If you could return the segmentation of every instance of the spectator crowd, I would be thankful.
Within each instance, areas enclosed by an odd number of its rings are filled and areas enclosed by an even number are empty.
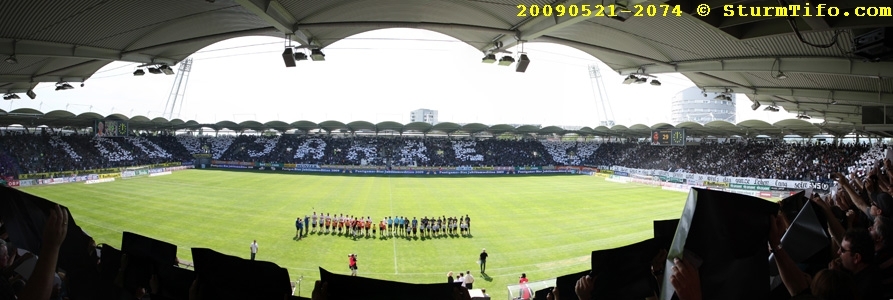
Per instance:
[[[433,137],[299,135],[292,134],[264,136],[248,135],[207,137],[158,135],[116,138],[81,135],[51,135],[43,133],[34,135],[17,134],[0,136],[0,172],[5,176],[33,173],[81,170],[142,165],[175,161],[184,162],[193,161],[192,154],[207,153],[216,160],[303,164],[432,167],[559,166],[564,165],[619,166],[633,168],[678,171],[710,175],[829,182],[831,172],[864,174],[884,153],[884,148],[865,144],[794,143],[779,141],[742,141],[727,143],[710,142],[682,147],[653,146],[644,142],[605,143],[589,141],[562,141],[523,139],[481,139]]]

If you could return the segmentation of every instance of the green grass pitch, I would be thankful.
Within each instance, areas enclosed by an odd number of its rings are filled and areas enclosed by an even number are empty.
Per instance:
[[[476,279],[474,288],[485,288],[494,299],[506,298],[506,285],[516,283],[522,271],[534,282],[588,269],[590,251],[625,245],[652,237],[652,220],[679,218],[686,198],[685,194],[642,185],[613,183],[594,176],[421,177],[355,176],[334,176],[206,170],[187,170],[166,176],[137,178],[93,185],[73,184],[22,188],[26,192],[47,198],[69,207],[78,224],[100,243],[106,243],[120,249],[122,231],[129,231],[173,243],[179,247],[178,258],[191,261],[190,247],[211,248],[223,253],[248,258],[250,241],[257,239],[259,246],[257,259],[271,261],[288,269],[293,280],[303,276],[302,295],[309,296],[320,266],[336,273],[349,274],[347,253],[358,253],[359,276],[415,283],[444,283],[448,270],[457,273],[471,270]],[[375,222],[386,216],[471,216],[473,237],[409,240],[402,238],[353,240],[349,237],[332,235],[312,235],[299,241],[293,241],[295,217],[314,212],[371,216]],[[487,268],[488,279],[480,275],[476,260],[483,247],[490,255]]]

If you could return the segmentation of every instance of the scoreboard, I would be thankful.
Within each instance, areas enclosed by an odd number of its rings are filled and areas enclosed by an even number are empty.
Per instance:
[[[109,120],[96,120],[94,124],[94,134],[99,135],[97,136],[114,137],[125,136],[129,135],[129,130],[128,123],[123,121]]]
[[[686,139],[686,133],[684,128],[682,129],[656,130],[652,131],[651,138],[651,144],[661,146],[684,146]]]

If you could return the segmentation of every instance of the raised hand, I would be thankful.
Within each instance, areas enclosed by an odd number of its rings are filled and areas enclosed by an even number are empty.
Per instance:
[[[587,275],[580,278],[577,282],[575,286],[575,292],[579,300],[588,300],[592,298],[592,291],[593,293],[596,277],[597,276],[591,276]]]
[[[68,223],[68,219],[69,215],[67,210],[63,209],[57,204],[50,210],[50,214],[45,225],[43,235],[43,247],[51,247],[55,249],[59,248],[67,235]]]

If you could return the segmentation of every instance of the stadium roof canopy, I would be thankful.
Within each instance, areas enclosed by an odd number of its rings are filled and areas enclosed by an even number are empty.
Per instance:
[[[822,134],[844,136],[852,131],[852,127],[814,124],[803,120],[795,119],[784,120],[771,124],[757,120],[749,120],[734,124],[723,121],[714,121],[703,125],[691,122],[685,122],[675,125],[660,123],[649,126],[642,124],[637,124],[630,126],[616,125],[610,128],[602,126],[595,128],[566,129],[558,126],[546,126],[522,125],[517,127],[505,124],[499,124],[490,126],[480,123],[460,124],[445,122],[434,125],[421,122],[414,122],[406,124],[390,121],[374,124],[367,121],[357,121],[346,123],[332,120],[319,123],[304,120],[288,123],[281,121],[272,121],[264,123],[249,120],[238,123],[230,121],[222,121],[212,124],[201,124],[193,120],[185,121],[179,119],[167,120],[163,118],[149,119],[143,116],[135,116],[131,118],[118,114],[103,116],[92,112],[76,115],[68,111],[56,110],[45,113],[29,108],[21,108],[8,112],[0,109],[0,126],[20,125],[32,128],[42,126],[57,128],[69,127],[74,128],[86,128],[94,126],[95,120],[112,120],[127,121],[131,130],[145,131],[166,130],[196,130],[204,128],[242,132],[248,130],[259,131],[272,130],[283,132],[294,130],[305,133],[320,130],[333,133],[366,131],[371,132],[423,133],[472,134],[485,132],[494,135],[509,134],[526,135],[530,134],[562,136],[572,134],[589,137],[595,136],[608,137],[649,137],[652,130],[680,128],[685,128],[690,136],[704,137],[709,136],[717,137],[766,135],[776,137],[795,135],[810,137]]]
[[[608,5],[619,1],[635,12],[635,5],[667,4],[681,8],[679,17],[658,7],[655,17],[647,16],[652,10],[641,9],[646,16],[591,17],[578,16],[544,17],[546,9],[520,11],[519,4],[544,6],[553,0],[426,1],[410,0],[99,0],[30,0],[0,2],[4,17],[0,19],[0,54],[8,63],[0,63],[0,92],[24,93],[40,82],[82,82],[113,60],[173,66],[196,51],[222,40],[246,36],[288,37],[303,47],[322,49],[339,40],[366,31],[389,28],[417,28],[443,33],[462,41],[486,54],[512,48],[518,41],[555,43],[573,47],[593,55],[621,74],[655,74],[679,72],[707,91],[730,91],[746,94],[765,105],[779,105],[790,111],[852,125],[860,125],[860,106],[893,103],[893,64],[888,58],[877,62],[865,60],[852,51],[854,38],[874,28],[893,27],[893,17],[760,17],[723,17],[725,0],[605,0],[596,2]],[[825,15],[834,13],[828,7],[837,6],[837,12],[855,14],[857,6],[890,5],[886,0],[826,0]],[[776,1],[734,1],[754,6],[776,6]],[[701,2],[713,8],[709,16],[702,17],[697,14]],[[564,6],[589,4],[593,1],[568,0]],[[889,14],[889,7],[862,12]],[[889,40],[877,51],[888,51]],[[528,53],[534,64],[537,53]],[[431,130],[455,130],[451,128],[435,128]]]

